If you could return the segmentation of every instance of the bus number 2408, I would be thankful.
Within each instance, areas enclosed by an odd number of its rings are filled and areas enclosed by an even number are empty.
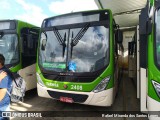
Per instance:
[[[71,85],[71,90],[83,90],[83,89],[82,85]]]

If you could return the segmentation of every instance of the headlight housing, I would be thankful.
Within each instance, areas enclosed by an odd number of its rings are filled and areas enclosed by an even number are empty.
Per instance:
[[[106,89],[107,86],[110,80],[110,76],[105,78],[95,87],[96,88],[92,91],[95,93],[100,92]]]
[[[44,84],[39,74],[40,73],[36,73],[38,82],[41,86],[44,86]]]
[[[160,83],[156,82],[157,81],[152,80],[152,83],[159,97],[160,97]]]

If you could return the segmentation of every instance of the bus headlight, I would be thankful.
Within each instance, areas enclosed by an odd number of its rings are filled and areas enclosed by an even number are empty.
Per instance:
[[[38,83],[42,86],[44,86],[44,84],[39,74],[37,73],[36,72]]]
[[[156,82],[157,81],[152,80],[152,83],[159,97],[160,97],[160,83]]]
[[[96,87],[93,91],[93,92],[98,93],[96,92],[100,92],[104,90],[105,90],[110,80],[110,77],[107,77],[103,79]]]

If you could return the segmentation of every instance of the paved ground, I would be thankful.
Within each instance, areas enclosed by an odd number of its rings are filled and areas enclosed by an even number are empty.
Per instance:
[[[126,118],[122,116],[117,118],[107,117],[103,118],[102,116],[101,118],[102,112],[107,113],[111,111],[130,111],[132,114],[132,111],[139,111],[139,101],[140,100],[136,99],[136,89],[131,80],[127,76],[127,72],[124,72],[121,82],[119,90],[118,95],[114,102],[114,105],[110,107],[101,107],[91,106],[76,104],[72,104],[64,103],[50,99],[49,99],[38,97],[36,89],[29,91],[26,94],[25,99],[23,103],[17,103],[19,104],[12,103],[11,106],[11,110],[14,111],[46,111],[45,114],[46,112],[49,116],[53,116],[54,117],[43,118],[41,119],[46,119],[61,120],[105,120],[146,120],[148,119],[144,117],[140,118],[134,118],[136,117],[130,118]],[[10,118],[14,120],[16,120],[34,119],[39,119],[41,118]],[[70,114],[71,117],[64,117],[66,114]],[[60,116],[65,115],[62,117],[57,117],[59,114]],[[78,115],[78,117],[73,117],[71,116]],[[99,116],[97,117],[88,117],[90,116]],[[67,111],[65,112],[61,113],[63,112],[61,111]],[[86,117],[81,117],[85,115]],[[58,111],[59,112],[54,112],[54,111]]]

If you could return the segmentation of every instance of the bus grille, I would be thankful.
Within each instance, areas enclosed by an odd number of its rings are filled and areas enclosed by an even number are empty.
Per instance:
[[[54,75],[43,74],[46,79],[55,80],[55,81],[68,82],[74,82],[85,83],[92,82],[98,77],[96,76],[88,77],[84,76],[86,77],[76,76],[68,76]]]

